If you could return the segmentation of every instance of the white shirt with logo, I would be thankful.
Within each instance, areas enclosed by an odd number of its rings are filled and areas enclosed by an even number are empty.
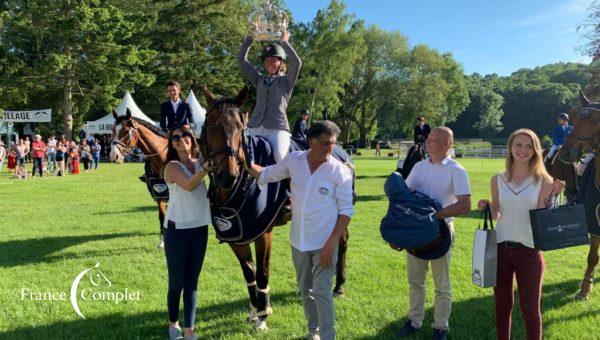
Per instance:
[[[288,154],[280,163],[264,168],[257,182],[261,185],[282,180],[286,178],[291,178],[291,201],[293,214],[290,235],[290,241],[293,247],[300,251],[307,251],[320,250],[332,233],[339,215],[352,216],[354,211],[353,200],[352,175],[347,166],[331,156],[311,174],[308,162],[308,151],[296,151]]]
[[[408,187],[438,201],[444,208],[457,202],[456,196],[463,195],[470,195],[470,188],[469,179],[465,169],[457,162],[449,157],[445,157],[440,163],[432,163],[431,159],[429,158],[416,163],[406,181]],[[447,223],[453,221],[453,218],[446,218]]]

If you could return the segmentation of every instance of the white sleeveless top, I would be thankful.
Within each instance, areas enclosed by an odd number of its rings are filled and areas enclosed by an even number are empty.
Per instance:
[[[167,229],[168,221],[174,221],[176,229],[188,229],[207,225],[211,223],[211,219],[210,208],[207,189],[204,181],[192,191],[188,191],[175,183],[167,183],[169,190],[169,201],[163,227]],[[188,176],[194,175],[184,165],[177,161],[170,161],[179,165]],[[195,172],[200,171],[202,165],[198,160],[194,162]]]
[[[500,243],[506,241],[517,242],[534,249],[533,238],[529,214],[529,210],[537,208],[542,183],[542,179],[539,179],[536,184],[534,176],[530,176],[519,185],[513,183],[508,181],[504,172],[497,175],[500,209],[500,216],[497,222],[497,242]]]

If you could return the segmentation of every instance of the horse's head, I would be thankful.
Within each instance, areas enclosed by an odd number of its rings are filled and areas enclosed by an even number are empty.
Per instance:
[[[217,187],[224,189],[230,189],[234,187],[235,182],[245,158],[242,146],[244,135],[244,131],[247,125],[248,116],[240,111],[248,97],[248,88],[244,87],[234,99],[228,98],[216,100],[211,92],[205,86],[203,90],[209,109],[206,114],[206,119],[202,131],[202,136],[201,149],[204,159],[210,164],[209,169],[211,179]]]
[[[561,161],[569,163],[575,162],[583,153],[597,151],[600,145],[600,102],[591,102],[581,90],[580,92],[581,109],[571,118],[573,129],[565,141],[558,156]]]
[[[138,123],[133,119],[129,110],[128,109],[125,116],[118,116],[114,110],[113,115],[115,119],[115,122],[112,129],[110,160],[115,163],[119,163],[123,162],[125,154],[127,153],[137,145],[139,138],[137,131],[137,127]]]

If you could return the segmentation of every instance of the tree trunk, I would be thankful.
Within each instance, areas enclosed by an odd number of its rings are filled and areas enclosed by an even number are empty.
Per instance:
[[[71,53],[70,48],[67,48],[65,53],[67,61],[64,72],[63,106],[64,120],[63,132],[68,140],[72,140],[73,136],[73,110],[73,101],[72,103],[73,91],[72,87],[73,85],[73,76],[71,60]]]
[[[309,124],[312,123],[313,119],[315,116],[314,108],[317,94],[317,89],[315,88],[312,94],[311,99],[310,109]]]

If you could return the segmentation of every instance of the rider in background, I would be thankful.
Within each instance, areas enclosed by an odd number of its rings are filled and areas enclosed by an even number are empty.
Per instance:
[[[566,113],[559,113],[556,117],[558,125],[553,128],[552,136],[552,140],[553,144],[551,148],[546,157],[545,162],[550,165],[555,154],[563,144],[567,136],[571,131],[574,128],[568,123],[569,117]]]
[[[419,116],[416,120],[416,124],[414,128],[414,143],[416,144],[420,144],[423,146],[428,137],[429,133],[431,132],[431,128],[430,125],[425,123],[425,119],[423,116]]]
[[[294,124],[293,132],[292,133],[292,137],[300,139],[306,140],[306,135],[308,128],[308,120],[310,116],[310,113],[308,109],[305,108],[300,110],[301,117],[296,120]]]
[[[180,87],[179,83],[173,80],[169,80],[166,84],[166,89],[170,100],[161,104],[160,109],[161,114],[160,119],[160,126],[163,131],[167,132],[179,127],[190,128],[191,123],[194,123],[192,113],[188,104],[180,98]]]
[[[289,102],[301,67],[301,60],[296,52],[289,43],[289,32],[283,31],[280,43],[272,43],[263,49],[261,57],[266,75],[256,69],[248,60],[248,53],[254,38],[249,35],[242,44],[238,57],[238,62],[244,74],[256,89],[256,103],[248,124],[251,135],[264,137],[272,147],[275,161],[280,162],[288,152],[290,143],[290,132],[286,111]],[[289,56],[290,63],[288,68],[286,62]]]

